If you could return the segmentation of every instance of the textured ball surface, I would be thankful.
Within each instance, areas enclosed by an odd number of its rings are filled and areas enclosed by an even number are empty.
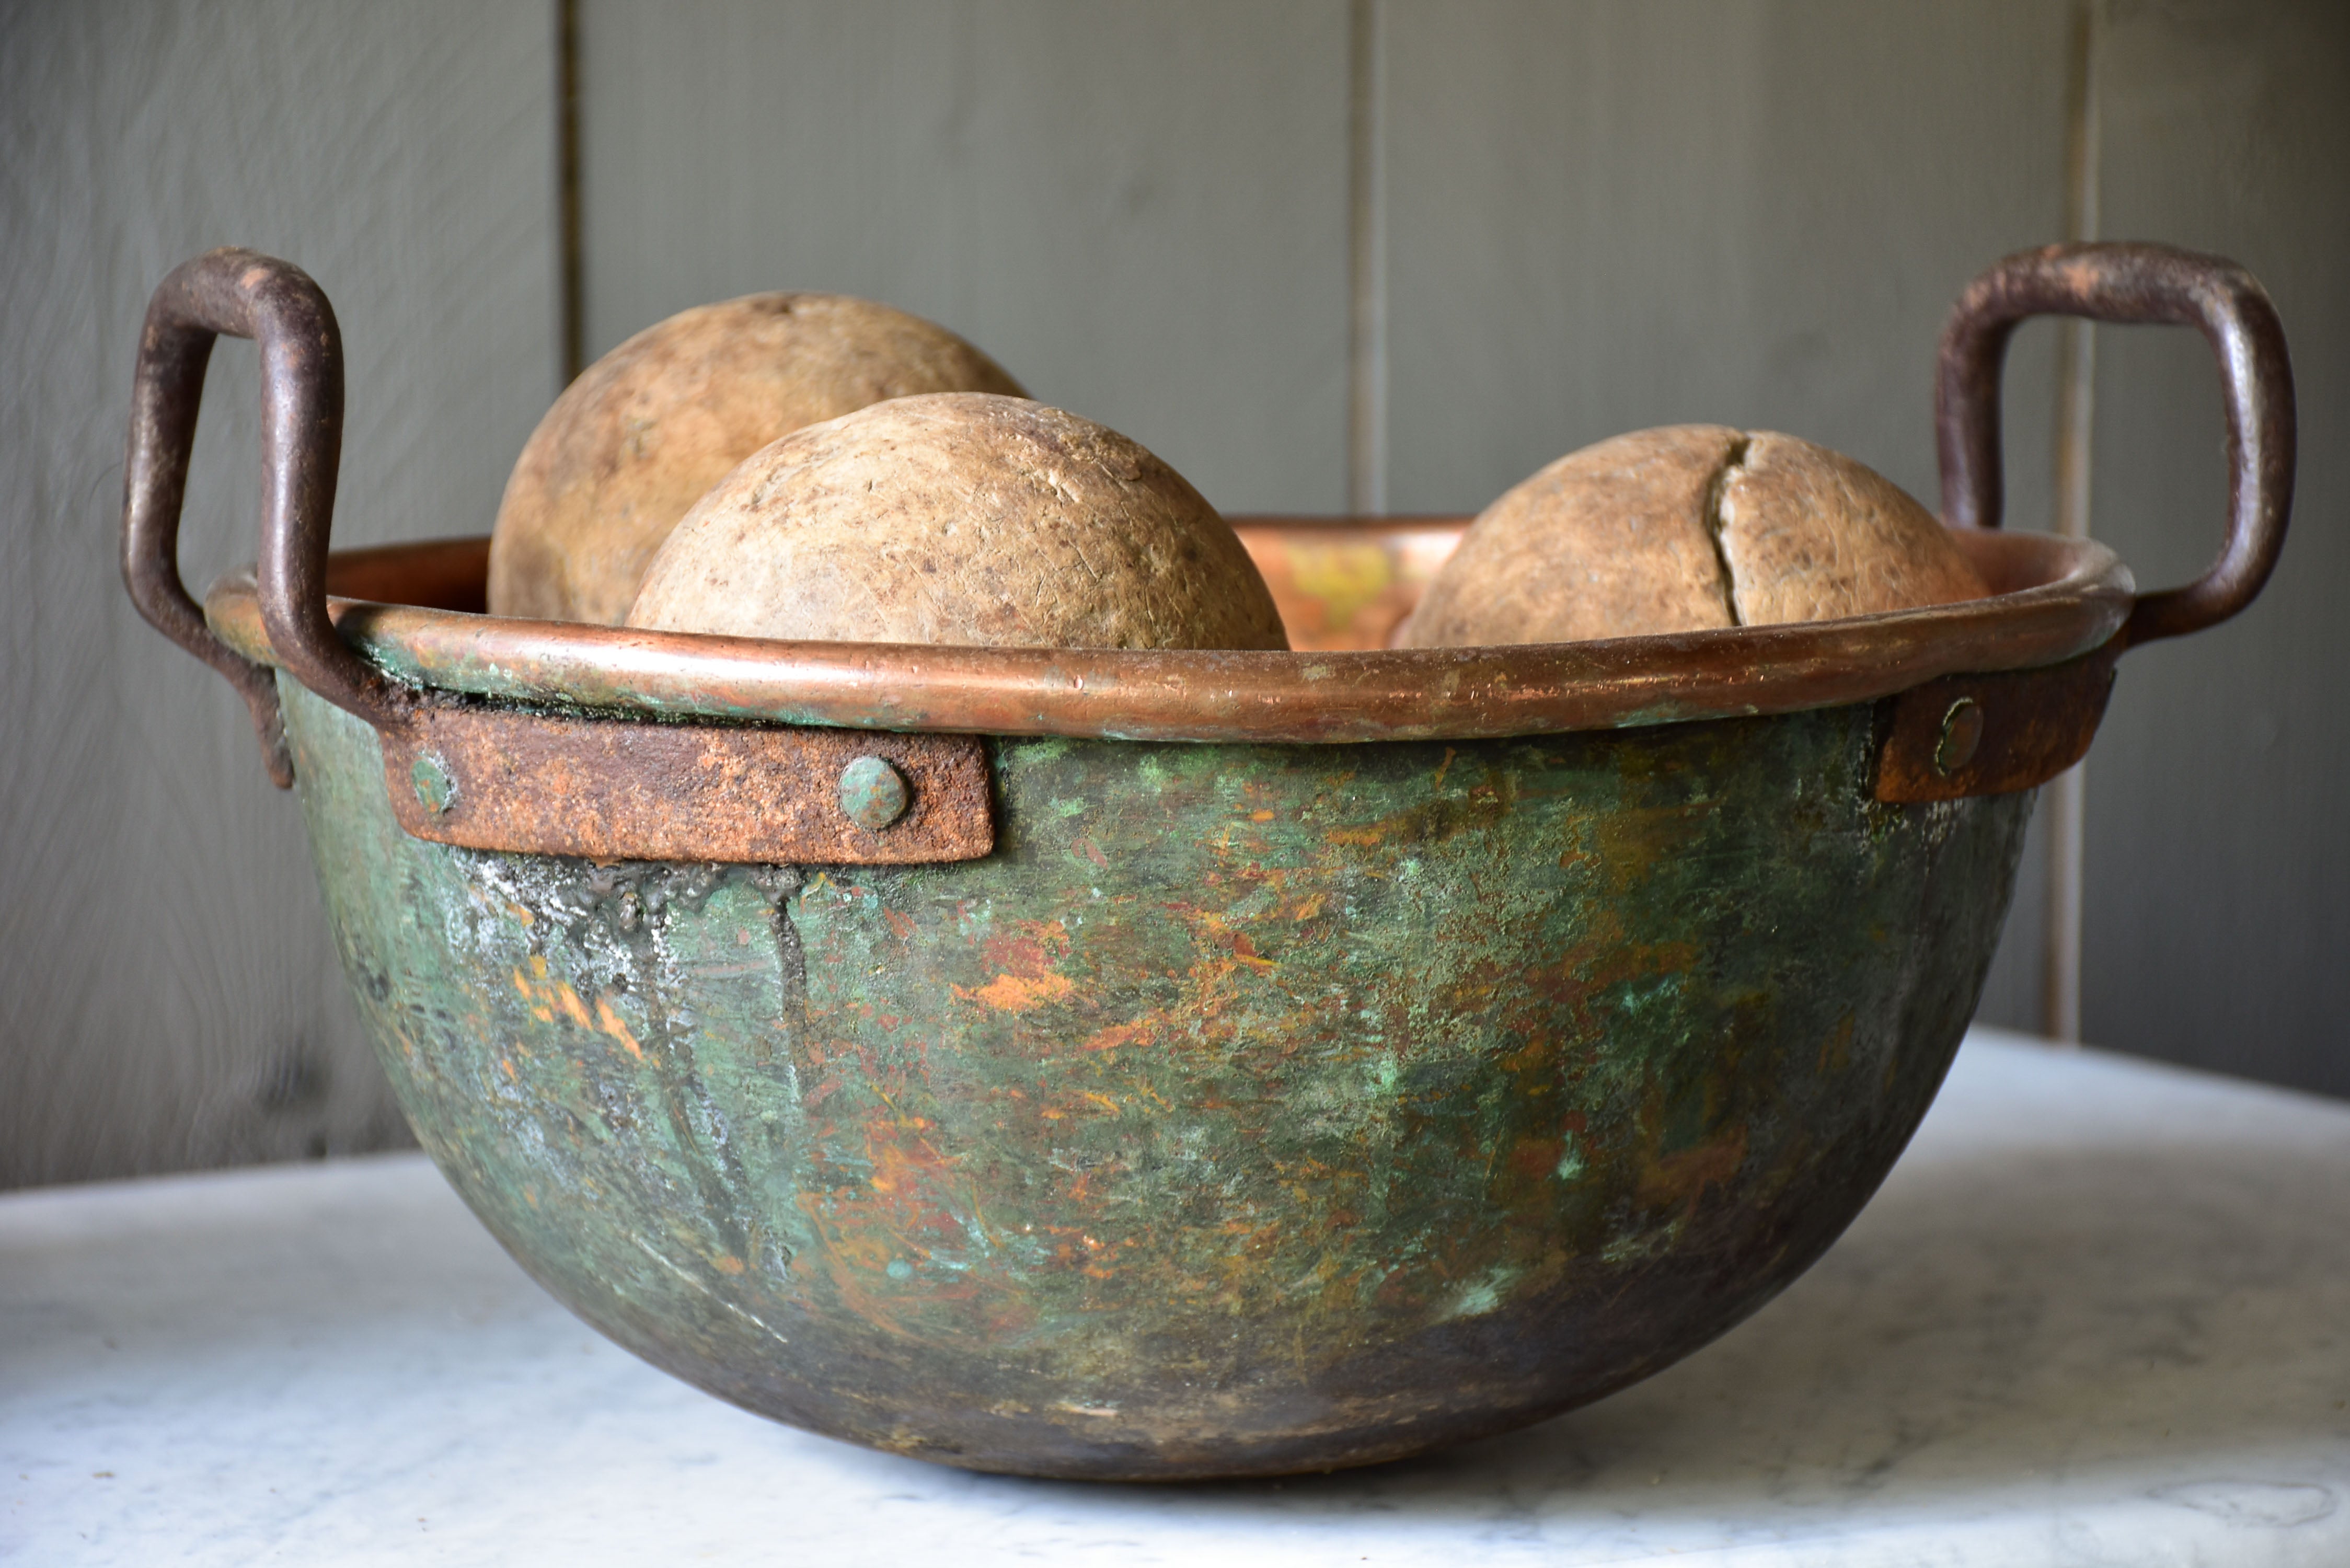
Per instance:
[[[493,535],[488,591],[492,614],[619,624],[635,597],[644,571],[674,524],[706,491],[743,459],[782,435],[889,398],[954,389],[1023,395],[1020,387],[983,352],[938,326],[885,306],[842,296],[771,292],[686,310],[637,335],[592,365],[558,398],[528,441],[507,485]]]
[[[1233,532],[1188,483],[1139,443],[1081,417],[1021,399],[964,392],[899,399],[799,431],[756,452],[695,504],[655,559],[627,621],[629,626],[789,639],[1071,648],[1286,649],[1272,595]]]
[[[1475,521],[1404,628],[1403,645],[1423,647],[1556,642],[1842,618],[1980,597],[1989,590],[1933,516],[1898,487],[1853,459],[1793,436],[1702,425],[1658,428],[1613,438],[1559,459],[1499,498]]]

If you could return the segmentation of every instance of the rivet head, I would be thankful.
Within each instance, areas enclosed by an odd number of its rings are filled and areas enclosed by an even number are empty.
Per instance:
[[[1936,773],[1947,776],[1971,762],[1980,748],[1984,726],[1983,709],[1971,698],[1960,697],[1945,712],[1932,761]]]
[[[411,766],[411,782],[418,798],[427,810],[436,815],[445,813],[454,802],[457,793],[457,784],[444,760],[436,753],[427,752],[419,753]]]
[[[839,779],[839,801],[843,813],[860,827],[876,834],[888,828],[904,815],[910,802],[910,791],[903,775],[888,760],[870,754],[853,759],[844,769]]]

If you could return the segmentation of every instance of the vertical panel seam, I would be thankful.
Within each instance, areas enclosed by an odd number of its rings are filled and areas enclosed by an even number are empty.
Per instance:
[[[568,386],[585,367],[584,235],[579,99],[579,0],[556,0],[556,120],[558,251],[557,298],[560,338],[560,386]]]
[[[1348,223],[1347,510],[1360,516],[1387,511],[1387,327],[1384,150],[1386,135],[1384,0],[1350,0],[1348,17]]]
[[[2085,764],[2076,764],[2050,785],[2042,1021],[2044,1034],[2071,1044],[2080,1041],[2085,894]],[[2055,437],[2055,530],[2062,537],[2086,538],[2090,531],[2095,363],[2094,323],[2068,317],[2060,327]],[[2078,243],[2098,238],[2100,226],[2101,125],[2098,99],[2098,47],[2103,26],[2102,0],[2075,0],[2069,36],[2065,238]]]

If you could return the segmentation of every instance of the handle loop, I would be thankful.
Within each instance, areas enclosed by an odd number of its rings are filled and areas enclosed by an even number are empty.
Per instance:
[[[297,266],[245,250],[212,251],[176,268],[156,290],[147,313],[135,376],[125,473],[121,567],[131,598],[151,624],[231,680],[248,703],[273,783],[288,787],[293,778],[272,671],[232,650],[212,631],[179,575],[176,546],[198,410],[213,344],[223,334],[255,340],[262,358],[262,507],[257,594],[270,643],[286,670],[314,691],[380,726],[397,718],[399,706],[388,681],[340,639],[326,610],[324,563],[337,482],[344,397],[340,337],[332,308],[316,283]]]
[[[2006,348],[2015,327],[2033,315],[2066,315],[2109,322],[2194,325],[2203,332],[2218,361],[2227,414],[2230,513],[2226,541],[2211,566],[2189,586],[2140,596],[2117,639],[2123,648],[2204,629],[2236,615],[2258,595],[2274,567],[2289,522],[2294,473],[2295,402],[2290,361],[2281,325],[2265,290],[2245,269],[2225,259],[2143,242],[2060,244],[2008,256],[1978,276],[1957,300],[1940,341],[1936,405],[1944,520],[1954,526],[1998,527],[2002,508],[1999,391]]]

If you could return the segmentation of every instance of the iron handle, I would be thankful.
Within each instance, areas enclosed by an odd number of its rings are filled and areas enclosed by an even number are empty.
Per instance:
[[[2139,596],[2116,640],[2122,648],[2203,629],[2235,616],[2258,595],[2274,567],[2288,526],[2294,474],[2295,401],[2290,361],[2281,325],[2265,290],[2247,270],[2226,259],[2145,242],[2059,244],[2008,256],[1979,275],[1957,300],[1940,340],[1936,403],[1944,520],[1955,526],[1997,527],[2002,508],[1999,392],[2003,358],[2014,327],[2033,315],[2066,315],[2109,322],[2191,325],[2202,330],[2218,361],[2227,414],[2230,499],[2227,540],[2209,570],[2189,586]]]
[[[262,360],[262,505],[257,598],[271,644],[285,668],[313,691],[380,726],[396,720],[400,707],[389,682],[341,640],[327,613],[324,568],[338,465],[344,393],[340,335],[331,306],[317,285],[297,266],[249,251],[224,247],[182,264],[158,286],[147,313],[135,375],[125,472],[121,566],[131,598],[151,625],[228,679],[247,700],[273,783],[288,787],[293,778],[272,671],[232,650],[212,631],[179,575],[176,548],[190,455],[206,369],[215,339],[223,334],[255,340]]]

